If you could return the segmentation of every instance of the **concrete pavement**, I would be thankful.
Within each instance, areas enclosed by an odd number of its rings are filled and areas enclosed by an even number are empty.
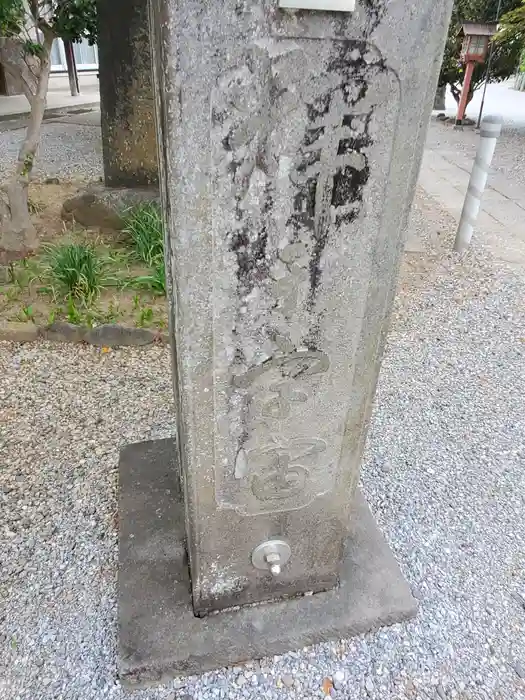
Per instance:
[[[475,246],[480,244],[486,247],[498,258],[512,264],[525,265],[525,165],[522,154],[525,147],[525,93],[513,90],[513,82],[488,85],[484,114],[500,114],[504,120],[504,131],[497,144],[495,156],[484,195],[475,233],[471,245]],[[466,127],[461,131],[455,131],[452,126],[433,119],[430,126],[418,183],[430,196],[436,200],[459,222],[461,212],[479,139],[473,127]],[[477,118],[482,92],[478,90],[468,108],[468,116]],[[451,117],[455,112],[456,105],[452,97],[447,94],[447,114]]]
[[[489,175],[489,181],[482,200],[482,206],[472,244],[480,243],[488,248],[498,258],[507,262],[521,265],[525,263],[525,194],[504,177],[496,173]],[[468,161],[463,153],[441,152],[426,148],[419,177],[419,184],[427,193],[435,199],[459,222],[461,212],[469,180],[472,161]]]
[[[58,113],[65,113],[77,109],[93,109],[98,107],[100,100],[98,79],[96,73],[79,73],[79,80],[80,94],[73,98],[70,93],[69,83],[67,75],[61,74],[51,75],[47,101],[46,117]],[[21,119],[26,117],[30,111],[29,103],[24,95],[17,95],[13,96],[0,96],[0,121]]]

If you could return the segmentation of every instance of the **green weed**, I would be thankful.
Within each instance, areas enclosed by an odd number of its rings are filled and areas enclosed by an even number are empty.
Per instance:
[[[130,209],[125,214],[125,225],[123,231],[129,238],[132,244],[138,259],[150,266],[155,267],[160,259],[163,259],[164,248],[163,233],[163,224],[160,210],[157,204],[153,203],[144,203]]]
[[[159,259],[151,271],[151,274],[137,277],[133,280],[133,284],[139,287],[139,288],[147,290],[159,296],[166,296],[166,277],[164,259]]]
[[[20,288],[16,287],[11,287],[13,288],[7,288],[6,294],[6,298],[8,302],[10,302],[18,300],[22,290]]]
[[[113,300],[110,300],[107,310],[103,314],[103,320],[107,323],[112,322],[117,320],[120,315],[120,311],[118,302],[114,302]]]
[[[24,306],[21,310],[20,317],[22,321],[34,321],[34,311],[31,305],[27,305],[29,306]]]
[[[9,268],[9,282],[22,290],[28,287],[34,274],[35,266],[34,262],[24,259],[10,264]]]
[[[75,304],[73,297],[69,297],[67,303],[67,320],[71,323],[79,326],[82,322],[82,316]]]
[[[49,246],[45,249],[43,260],[44,269],[42,274],[49,279],[53,287],[59,287],[69,295],[86,303],[91,301],[98,296],[104,283],[104,262],[92,246],[81,244],[72,243]]]
[[[137,322],[137,326],[142,327],[148,326],[152,323],[153,319],[153,308],[147,307],[141,310],[138,321]]]

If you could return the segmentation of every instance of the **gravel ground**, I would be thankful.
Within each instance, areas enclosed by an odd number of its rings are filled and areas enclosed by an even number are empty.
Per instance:
[[[156,347],[102,353],[90,347],[0,344],[2,375],[0,387],[1,432],[0,591],[0,697],[4,700],[175,700],[323,698],[323,679],[334,681],[330,696],[347,700],[444,700],[525,700],[525,512],[523,396],[525,392],[523,276],[481,256],[460,257],[443,252],[450,244],[454,222],[430,200],[420,194],[412,222],[428,252],[407,257],[380,381],[364,467],[362,487],[422,607],[416,620],[353,639],[323,645],[143,691],[124,692],[115,677],[116,612],[115,607],[116,561],[115,473],[119,446],[134,441],[170,435],[174,426],[168,350]]]
[[[97,179],[103,175],[101,132],[99,127],[47,122],[42,125],[42,139],[37,158],[34,171],[34,177],[40,177],[44,176],[78,180],[89,179]],[[17,129],[0,132],[0,179],[4,177],[11,169],[15,161],[21,140],[25,132],[24,128]]]

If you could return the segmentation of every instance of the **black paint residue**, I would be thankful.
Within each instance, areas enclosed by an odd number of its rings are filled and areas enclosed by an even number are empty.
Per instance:
[[[379,73],[387,69],[381,58],[369,63],[363,58],[369,51],[368,45],[361,41],[346,41],[335,44],[333,56],[328,64],[327,72],[338,77],[339,81],[326,93],[317,97],[307,108],[308,125],[305,131],[295,172],[304,178],[298,180],[293,213],[289,221],[294,231],[293,240],[303,239],[306,231],[311,241],[309,266],[310,284],[308,307],[313,311],[317,292],[322,276],[321,260],[329,235],[336,235],[340,226],[350,224],[356,220],[362,207],[363,191],[370,177],[367,149],[374,144],[369,130],[374,109],[360,112],[359,105],[367,95],[370,81]],[[348,108],[339,125],[334,124],[329,111],[336,101],[341,105],[341,100]],[[381,15],[380,2],[367,2],[372,22],[379,22]],[[344,160],[353,153],[362,157],[351,164]],[[309,343],[314,343],[310,332]]]
[[[333,178],[333,184],[331,204],[337,208],[345,205],[352,200],[353,195],[357,192],[362,192],[363,187],[368,180],[370,172],[368,165],[361,169],[358,169],[351,166],[346,166],[337,170]]]
[[[306,129],[303,140],[303,146],[309,146],[317,141],[323,136],[325,132],[325,126],[321,126],[313,129]]]
[[[309,309],[312,310],[314,305],[315,295],[321,280],[321,268],[320,263],[323,252],[327,242],[330,228],[330,216],[329,209],[325,208],[318,217],[317,223],[313,228],[312,232],[313,244],[313,248],[309,263],[310,285],[310,290],[308,302]]]
[[[368,20],[368,25],[366,35],[369,36],[378,25],[383,17],[386,9],[386,0],[362,0]]]
[[[317,187],[317,178],[309,178],[302,188],[296,193],[294,200],[294,209],[296,213],[294,215],[294,223],[302,223],[305,227],[310,228],[313,226],[313,217],[315,213],[315,206]]]
[[[237,266],[238,296],[243,297],[250,293],[257,284],[268,275],[269,265],[266,257],[268,238],[268,223],[273,207],[272,182],[268,179],[261,199],[260,210],[254,217],[246,211],[243,205],[254,171],[258,170],[268,177],[270,172],[270,159],[266,133],[255,127],[250,128],[250,123],[235,120],[221,140],[222,149],[230,155],[227,170],[234,185],[235,213],[238,228],[229,233],[229,248],[236,256]],[[212,124],[222,126],[233,117],[230,109],[221,111],[215,108],[212,111]],[[257,58],[248,51],[245,57],[245,65],[252,73],[258,73]],[[271,93],[275,88],[269,76],[266,89]],[[231,81],[234,88],[236,84],[242,88],[241,80],[236,78]],[[268,121],[268,115],[260,114],[261,120]]]
[[[356,220],[357,216],[358,216],[358,212],[354,210],[350,210],[341,214],[336,214],[336,227],[339,227],[344,224],[349,224]]]
[[[273,207],[273,199],[271,191],[271,185],[269,181],[265,187],[264,197],[261,209],[261,220],[255,225],[249,227],[249,222],[231,235],[230,250],[236,254],[238,287],[239,295],[244,296],[250,293],[259,281],[267,276],[269,267],[266,255],[268,232],[266,224],[267,218]],[[236,200],[236,218],[238,222],[246,221],[246,214],[241,207],[242,196],[237,191]],[[266,172],[267,166],[263,150],[258,150],[255,159],[255,164],[261,171]],[[241,164],[233,161],[230,165],[229,170],[232,175],[232,179],[236,178],[238,168]],[[242,195],[247,190],[248,182],[242,189]],[[253,238],[253,230],[257,230],[257,236]]]
[[[330,108],[332,96],[330,92],[315,99],[312,104],[307,105],[307,112],[309,121],[313,121],[327,114]]]
[[[320,162],[321,158],[322,150],[318,149],[319,150],[313,150],[307,153],[301,161],[296,167],[296,171],[301,174],[305,172],[310,166]]]

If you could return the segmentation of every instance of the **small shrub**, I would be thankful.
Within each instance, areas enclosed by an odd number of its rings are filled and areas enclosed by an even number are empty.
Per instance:
[[[45,249],[44,258],[44,274],[49,280],[52,286],[56,286],[75,298],[88,302],[94,299],[100,292],[103,282],[104,263],[92,246],[74,243],[49,246]]]
[[[138,259],[150,266],[155,267],[159,260],[163,260],[164,248],[162,217],[158,206],[154,203],[145,203],[132,208],[127,211],[124,218],[125,224],[123,231],[129,236]]]

